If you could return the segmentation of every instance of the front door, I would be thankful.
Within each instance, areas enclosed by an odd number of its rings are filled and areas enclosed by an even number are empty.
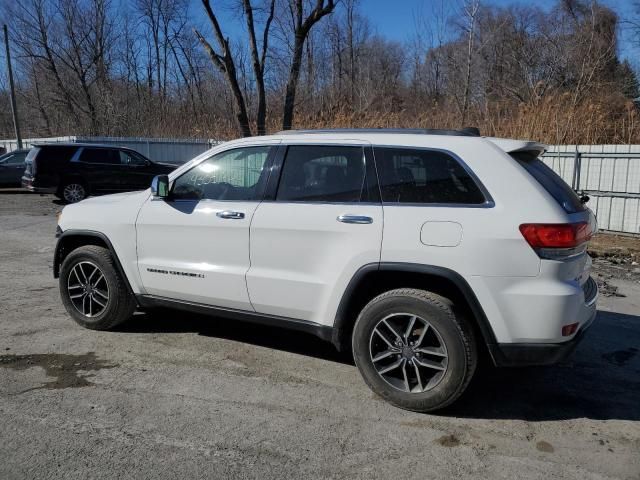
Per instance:
[[[268,164],[271,147],[263,145],[237,148],[216,154],[198,164],[172,181],[169,199],[150,198],[141,209],[137,222],[138,269],[146,292],[152,295],[234,309],[253,310],[248,296],[245,278],[249,265],[249,227],[256,208],[263,195],[268,175]]]
[[[273,169],[281,171],[277,192],[270,181],[268,196],[257,208],[251,227],[251,267],[247,275],[247,283],[252,304],[257,312],[309,321],[332,326],[339,301],[349,282],[361,266],[379,263],[382,238],[383,223],[382,208],[369,146],[355,141],[339,145],[323,144],[310,144],[281,146]]]

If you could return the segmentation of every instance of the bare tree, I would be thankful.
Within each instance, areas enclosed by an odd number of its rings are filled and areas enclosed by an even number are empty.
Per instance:
[[[211,45],[198,30],[194,30],[199,40],[205,49],[213,64],[225,75],[233,96],[237,110],[236,118],[239,130],[242,136],[252,136],[246,104],[239,82],[234,58],[231,51],[229,37],[225,38],[217,17],[213,10],[209,0],[201,0],[213,29],[214,35],[221,53],[217,53]]]
[[[282,128],[285,130],[291,129],[293,123],[296,91],[299,79],[304,45],[311,29],[324,17],[334,11],[335,5],[334,0],[316,0],[315,6],[305,18],[304,13],[304,5],[303,0],[289,0],[289,7],[294,23],[294,37],[293,50],[288,79],[286,87],[283,113]]]
[[[480,0],[464,0],[464,4],[463,11],[466,18],[467,49],[466,62],[466,67],[464,81],[464,89],[462,98],[461,115],[461,123],[463,127],[466,124],[469,104],[472,62],[474,50],[474,41],[476,33],[476,22],[478,13],[480,6]]]

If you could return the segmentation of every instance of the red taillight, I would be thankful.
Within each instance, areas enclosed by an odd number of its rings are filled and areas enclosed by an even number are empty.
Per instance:
[[[589,223],[585,222],[562,224],[522,224],[519,228],[523,236],[532,248],[574,248],[588,241],[592,235],[592,231]]]
[[[569,324],[562,327],[562,336],[569,336],[573,334],[577,331],[579,324],[580,323],[571,323],[573,324]]]

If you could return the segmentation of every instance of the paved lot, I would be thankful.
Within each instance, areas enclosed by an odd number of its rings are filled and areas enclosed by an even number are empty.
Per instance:
[[[57,205],[50,196],[0,193],[0,478],[348,478],[640,478],[640,284],[619,280],[617,284],[626,298],[601,298],[598,320],[570,363],[545,369],[486,370],[459,403],[439,415],[414,414],[391,407],[370,393],[349,358],[338,355],[330,345],[303,334],[168,311],[151,315],[140,314],[116,332],[92,332],[76,326],[64,312],[51,271]]]

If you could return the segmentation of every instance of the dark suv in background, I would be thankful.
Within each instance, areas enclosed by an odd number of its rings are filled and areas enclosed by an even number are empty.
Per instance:
[[[154,176],[171,172],[178,165],[164,164],[153,162],[137,152],[128,148],[90,144],[56,144],[35,145],[27,156],[22,186],[34,192],[52,193],[69,203],[75,203],[92,194],[139,190],[148,188]]]

